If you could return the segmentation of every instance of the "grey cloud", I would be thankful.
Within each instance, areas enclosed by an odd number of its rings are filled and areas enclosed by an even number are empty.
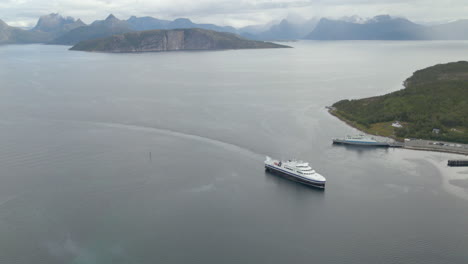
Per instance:
[[[0,18],[9,23],[18,24],[34,24],[39,16],[57,11],[63,15],[83,19],[86,23],[105,18],[109,13],[113,13],[120,18],[126,19],[131,15],[141,16],[145,15],[168,19],[180,17],[186,17],[199,20],[203,22],[211,22],[221,24],[233,24],[237,26],[247,23],[264,23],[274,19],[280,19],[287,16],[291,12],[300,14],[307,18],[314,16],[330,16],[335,17],[355,15],[370,16],[387,13],[394,15],[403,16],[420,21],[457,19],[466,17],[468,13],[468,8],[464,0],[441,0],[437,1],[413,0],[196,0],[111,0],[0,0]]]

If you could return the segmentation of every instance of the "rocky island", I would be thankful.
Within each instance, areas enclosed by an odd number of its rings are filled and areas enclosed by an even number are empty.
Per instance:
[[[118,53],[141,52],[157,52],[170,51],[193,50],[212,50],[235,49],[250,49],[273,48],[290,48],[287,46],[268,42],[249,40],[241,37],[235,34],[196,28],[190,29],[155,30],[132,32],[119,35],[115,35],[105,38],[82,41],[74,46],[69,50]]]
[[[343,100],[336,103],[329,109],[331,113],[352,126],[371,134],[396,138],[396,139],[411,138],[453,142],[468,143],[468,62],[461,61],[452,63],[436,65],[416,72],[404,82],[404,89],[386,95],[354,100]]]

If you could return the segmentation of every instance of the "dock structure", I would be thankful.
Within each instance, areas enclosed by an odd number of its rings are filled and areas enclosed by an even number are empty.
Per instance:
[[[448,160],[448,166],[453,167],[458,167],[467,166],[468,168],[468,160]]]
[[[394,141],[396,142],[389,142],[389,147],[398,148],[402,148],[406,145],[402,142]]]
[[[430,140],[413,139],[408,141],[405,140],[405,144],[404,148],[408,149],[428,151],[434,151],[452,153],[460,154],[464,155],[468,155],[468,144],[457,143],[449,142],[436,141]]]
[[[372,142],[362,142],[343,139],[332,138],[333,144],[340,144],[352,146],[359,146],[380,147],[401,148],[413,150],[428,151],[432,151],[468,155],[468,144],[457,143],[451,142],[446,142],[429,140],[415,139],[407,139],[403,142],[397,141],[378,141],[374,140],[374,138]],[[455,166],[468,166],[463,162],[459,163],[452,163],[455,164],[464,164],[462,165],[452,165]]]

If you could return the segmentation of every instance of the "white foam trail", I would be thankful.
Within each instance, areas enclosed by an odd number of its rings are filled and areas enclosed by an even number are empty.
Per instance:
[[[58,120],[56,121],[66,122],[83,123],[102,126],[112,128],[126,129],[130,130],[141,131],[155,132],[160,134],[178,137],[186,139],[195,140],[200,142],[207,143],[220,147],[230,151],[242,153],[254,159],[262,159],[265,155],[255,152],[247,148],[219,140],[192,134],[176,131],[169,129],[156,128],[154,127],[139,125],[105,122],[86,121],[66,120]]]

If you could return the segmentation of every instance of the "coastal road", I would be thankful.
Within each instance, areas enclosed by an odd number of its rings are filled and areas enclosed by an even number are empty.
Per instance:
[[[468,144],[452,143],[449,142],[435,141],[416,139],[412,139],[414,140],[406,141],[403,148],[420,150],[437,151],[455,153],[461,154],[468,155]]]

